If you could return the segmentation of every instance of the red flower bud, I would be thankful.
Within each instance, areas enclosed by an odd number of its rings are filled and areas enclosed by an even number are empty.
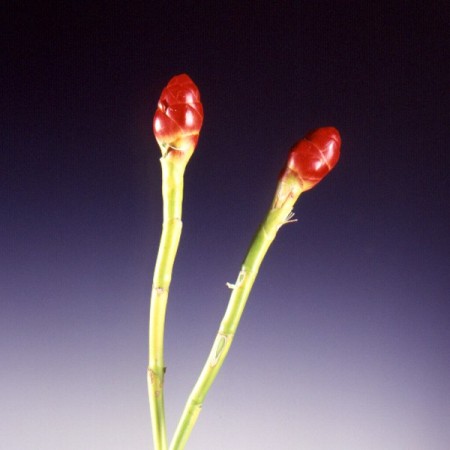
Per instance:
[[[189,76],[185,74],[181,74],[172,78],[162,92],[158,104],[157,110],[154,117],[153,124],[154,135],[164,155],[171,150],[192,153],[196,146],[203,120],[203,108],[201,103],[199,90]]]
[[[341,139],[338,130],[332,127],[323,127],[310,132],[293,146],[290,151],[286,167],[281,176],[283,177],[287,170],[297,176],[301,183],[303,192],[310,189],[325,177],[334,167],[338,161],[340,155]]]

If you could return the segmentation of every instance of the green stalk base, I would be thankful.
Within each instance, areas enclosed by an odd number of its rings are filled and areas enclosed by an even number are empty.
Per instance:
[[[154,273],[150,304],[149,337],[149,363],[147,371],[147,378],[153,437],[154,446],[155,450],[167,450],[168,446],[165,418],[164,397],[164,378],[165,374],[164,353],[164,328],[169,289],[171,281],[173,267],[182,231],[182,220],[183,180],[185,165],[176,160],[166,157],[161,157],[162,175],[163,215],[162,233]]]
[[[272,206],[263,222],[259,228],[251,244],[243,263],[235,285],[229,285],[232,291],[228,306],[209,355],[200,375],[189,397],[170,445],[170,450],[183,450],[201,411],[205,397],[217,375],[227,355],[247,301],[262,262],[279,229],[285,224],[291,221],[291,213],[293,206],[301,193],[301,186],[295,177],[289,177],[279,182]]]

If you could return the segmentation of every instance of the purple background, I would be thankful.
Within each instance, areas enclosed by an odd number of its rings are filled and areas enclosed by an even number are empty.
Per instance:
[[[10,450],[142,450],[152,448],[146,380],[149,295],[161,224],[159,149],[152,135],[152,119],[160,92],[172,76],[186,71],[199,86],[206,115],[198,147],[186,173],[183,234],[168,307],[166,343],[166,404],[169,432],[173,431],[186,398],[208,353],[230,294],[224,283],[235,281],[247,244],[271,202],[277,176],[291,145],[313,127],[333,125],[340,130],[343,142],[341,159],[333,173],[300,200],[295,209],[298,223],[283,227],[264,262],[228,358],[209,395],[187,449],[446,450],[450,441],[449,123],[448,15],[442,2],[383,2],[377,7],[364,2],[285,2],[234,6],[232,2],[179,2],[127,2],[65,2],[48,9],[18,1],[2,7],[0,218],[0,447]]]

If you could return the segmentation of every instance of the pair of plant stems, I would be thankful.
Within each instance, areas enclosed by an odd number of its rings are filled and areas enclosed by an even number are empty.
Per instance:
[[[164,405],[164,386],[165,368],[163,351],[165,318],[173,267],[182,231],[182,212],[184,173],[188,162],[195,148],[203,119],[203,112],[197,88],[190,78],[184,74],[173,78],[162,93],[154,121],[154,132],[161,149],[163,212],[162,233],[154,273],[151,297],[149,337],[149,363],[147,374],[154,446],[156,450],[180,450],[184,448],[201,411],[204,400],[228,353],[248,298],[262,262],[279,229],[286,223],[292,222],[292,209],[301,193],[311,188],[330,172],[339,159],[340,147],[340,137],[338,131],[331,127],[320,128],[310,133],[291,148],[286,166],[279,177],[275,195],[270,208],[252,241],[243,262],[235,284],[229,286],[232,291],[228,305],[207,360],[189,397],[169,447],[168,447]]]
[[[290,219],[292,208],[301,191],[300,186],[294,183],[280,183],[271,208],[256,234],[251,244],[243,263],[235,284],[229,286],[232,290],[230,300],[210,353],[201,373],[190,395],[171,443],[170,450],[182,450],[185,445],[200,413],[206,395],[222,365],[228,353],[250,292],[262,261],[279,228]],[[162,156],[161,161],[163,180],[163,228],[153,281],[150,314],[150,344],[148,376],[149,393],[153,420],[153,431],[155,450],[167,450],[167,437],[164,413],[164,401],[163,394],[165,369],[163,353],[164,325],[170,283],[172,275],[172,269],[181,235],[184,168],[169,158]]]
[[[280,182],[274,201],[265,219],[257,231],[243,263],[235,284],[229,286],[232,290],[230,300],[213,345],[199,378],[190,395],[170,446],[170,450],[179,450],[183,449],[195,424],[202,407],[206,395],[221,367],[227,355],[252,287],[263,259],[279,228],[290,220],[292,208],[301,192],[300,186],[296,183]],[[163,156],[161,160],[163,179],[163,228],[155,270],[151,297],[148,382],[153,422],[153,430],[155,450],[167,450],[167,445],[163,392],[165,370],[163,352],[165,315],[172,270],[182,230],[182,210],[184,167]]]

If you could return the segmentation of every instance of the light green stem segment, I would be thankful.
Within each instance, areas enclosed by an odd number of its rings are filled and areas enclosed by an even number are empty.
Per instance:
[[[171,443],[170,450],[183,450],[201,411],[204,400],[227,355],[260,266],[280,227],[288,221],[294,204],[301,192],[300,186],[297,181],[286,183],[280,181],[272,207],[254,237],[241,268],[235,285],[230,285],[232,292],[229,302],[210,353],[199,377],[189,397]]]
[[[173,267],[180,239],[182,228],[182,220],[183,180],[186,165],[167,157],[161,157],[162,173],[163,219],[162,233],[154,273],[151,297],[149,335],[149,361],[147,377],[154,447],[155,450],[167,450],[168,445],[165,418],[163,390],[165,369],[163,352],[164,340],[164,328],[167,302]]]

